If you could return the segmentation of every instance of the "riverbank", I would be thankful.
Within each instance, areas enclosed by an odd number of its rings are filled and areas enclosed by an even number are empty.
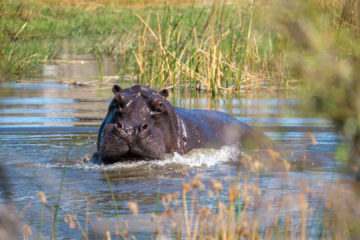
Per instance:
[[[285,46],[283,42],[267,23],[269,21],[263,17],[267,7],[251,1],[224,4],[186,5],[165,5],[141,8],[135,7],[111,7],[99,4],[92,7],[78,6],[66,6],[43,4],[27,4],[14,1],[3,4],[1,18],[2,47],[0,71],[6,75],[22,75],[41,71],[41,64],[52,60],[62,53],[77,54],[91,54],[95,56],[101,69],[101,61],[106,55],[111,57],[119,64],[119,75],[136,75],[141,83],[146,83],[152,87],[187,84],[194,89],[199,86],[214,94],[224,90],[234,90],[258,88],[288,87],[288,80],[287,72],[282,71],[285,67],[283,57]]]

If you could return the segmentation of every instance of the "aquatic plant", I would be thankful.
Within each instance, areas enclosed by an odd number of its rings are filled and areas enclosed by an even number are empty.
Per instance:
[[[62,174],[59,191],[58,193],[57,200],[54,211],[52,226],[52,231],[51,240],[57,239],[57,224],[58,216],[60,205],[61,197],[63,189],[63,186],[65,178],[66,169],[68,156],[68,152],[66,155],[66,163],[64,168],[63,169]],[[41,195],[40,197],[43,205],[46,202],[42,201],[44,200]],[[45,196],[45,194],[42,195]],[[41,225],[42,227],[42,222]],[[41,230],[40,233],[41,234]],[[41,237],[41,235],[39,236]],[[42,217],[41,218],[42,220]]]
[[[39,229],[39,239],[42,239],[41,235],[42,235],[43,219],[45,203],[47,202],[46,197],[46,196],[42,191],[38,191],[36,195],[40,198],[42,203],[41,208],[41,215]]]

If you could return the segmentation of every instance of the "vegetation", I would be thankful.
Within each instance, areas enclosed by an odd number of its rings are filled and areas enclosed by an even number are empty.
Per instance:
[[[358,195],[348,187],[348,183],[338,181],[328,182],[322,186],[320,191],[314,191],[306,180],[293,179],[289,173],[290,165],[287,161],[281,160],[277,153],[270,151],[268,162],[264,163],[263,155],[261,159],[254,157],[244,157],[239,160],[238,165],[241,169],[236,176],[227,182],[213,179],[204,184],[205,176],[198,174],[192,178],[184,180],[181,188],[177,192],[166,194],[160,194],[155,212],[148,223],[152,225],[150,232],[141,233],[141,237],[156,239],[296,239],[356,239],[360,237],[359,227]],[[72,231],[78,231],[82,239],[136,239],[136,233],[132,233],[129,229],[129,223],[118,215],[115,196],[112,190],[111,178],[104,172],[114,206],[116,218],[112,220],[113,224],[101,224],[103,217],[100,213],[90,215],[88,211],[97,211],[96,203],[92,202],[87,199],[79,207],[86,209],[86,213],[77,216],[71,213],[63,213],[64,221]],[[278,178],[285,187],[276,191],[267,191],[260,185],[259,180],[265,172],[272,169],[272,167],[282,171]],[[49,209],[59,207],[57,202],[53,208],[43,192],[37,192],[41,204]],[[24,239],[29,239],[36,236],[26,223],[23,228]],[[128,205],[129,211],[135,215],[139,214],[137,202],[130,201]],[[49,211],[45,215],[43,210],[39,220],[41,224],[44,218],[50,218],[57,212]],[[51,237],[57,229],[51,228]],[[41,240],[41,228],[38,235]]]
[[[360,2],[353,0],[328,1],[316,0],[289,1],[279,0],[257,1],[253,0],[223,1],[186,1],[148,6],[155,1],[85,1],[28,1],[6,0],[0,3],[0,73],[8,76],[28,74],[41,71],[41,64],[52,60],[62,53],[91,54],[99,61],[99,70],[103,56],[112,56],[119,66],[119,75],[133,75],[142,83],[155,87],[178,85],[189,87],[195,94],[198,89],[203,89],[216,96],[226,90],[235,93],[255,88],[280,89],[291,89],[294,85],[299,88],[304,98],[304,110],[310,114],[320,113],[333,120],[337,127],[352,144],[350,149],[341,144],[336,157],[346,162],[354,172],[360,172],[360,62]],[[163,196],[163,213],[155,216],[159,228],[157,233],[171,236],[178,239],[220,239],[249,238],[253,239],[268,238],[314,238],[355,239],[359,238],[357,213],[354,208],[357,198],[342,188],[340,183],[334,188],[327,188],[315,198],[321,209],[310,209],[313,193],[305,184],[302,192],[295,197],[285,191],[280,199],[272,200],[264,199],[257,185],[250,180],[252,175],[241,175],[244,184],[233,183],[228,193],[222,193],[222,183],[213,180],[210,191],[216,199],[212,205],[200,206],[197,193],[204,190],[200,175],[188,183],[183,184],[182,193]],[[88,234],[88,225],[83,228],[74,215],[69,214],[66,219],[71,227],[77,227],[86,240]],[[268,213],[269,221],[265,224],[259,206],[269,206],[280,214]],[[248,159],[245,165],[251,170],[259,170],[259,162]],[[129,234],[125,230],[118,233],[121,238],[129,238]],[[294,211],[285,207],[291,204],[298,206]],[[170,222],[172,227],[169,234],[164,229]],[[136,212],[136,203],[130,203],[131,208]],[[32,231],[26,226],[24,236]],[[57,216],[54,214],[54,237]],[[105,232],[104,237],[110,238],[110,232]],[[40,234],[44,214],[41,214]],[[175,205],[175,199],[180,200],[180,205]],[[227,198],[227,202],[223,202],[223,196]]]
[[[194,89],[203,88],[215,95],[222,90],[238,90],[259,87],[283,86],[288,78],[279,70],[285,68],[279,60],[283,46],[274,32],[266,29],[261,25],[264,20],[259,18],[266,9],[262,4],[258,4],[254,1],[240,1],[235,3],[217,2],[200,7],[193,4],[188,7],[167,5],[142,9],[117,7],[112,9],[105,5],[90,5],[78,7],[45,4],[31,4],[18,1],[5,1],[0,8],[1,13],[0,26],[2,37],[2,51],[0,58],[1,65],[0,69],[3,73],[20,75],[37,69],[40,63],[47,62],[61,53],[94,54],[98,59],[106,55],[111,56],[119,63],[119,75],[136,75],[140,82],[152,86],[187,85]]]
[[[289,45],[285,58],[293,77],[303,82],[303,88],[299,89],[303,94],[305,101],[303,102],[304,110],[310,114],[319,113],[333,121],[335,125],[348,141],[353,143],[351,149],[344,145],[339,145],[337,157],[348,164],[354,172],[359,173],[360,165],[360,69],[360,1],[345,0],[347,1],[306,1],[287,3],[278,0],[278,4],[285,6],[277,12],[276,20],[279,24],[280,32],[288,39]]]

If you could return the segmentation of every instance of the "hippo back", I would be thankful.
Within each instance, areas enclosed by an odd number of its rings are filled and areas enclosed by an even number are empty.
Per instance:
[[[273,148],[273,143],[266,135],[233,117],[223,112],[209,110],[195,109],[189,109],[174,107],[175,110],[179,117],[183,122],[183,128],[185,127],[186,131],[184,135],[187,135],[189,145],[190,149],[206,147],[220,147],[224,145],[231,145],[237,143],[241,143],[242,147]]]

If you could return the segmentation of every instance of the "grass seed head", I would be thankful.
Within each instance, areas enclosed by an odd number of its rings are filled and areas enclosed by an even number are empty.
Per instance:
[[[222,191],[222,183],[216,180],[217,179],[212,179],[211,181],[211,185],[212,187],[215,191],[216,192],[218,193]]]
[[[210,190],[208,190],[208,195],[209,197],[213,197],[214,196],[214,192]]]
[[[253,162],[250,166],[250,170],[253,172],[258,172],[262,170],[267,170],[267,169],[261,162],[256,160],[256,161]]]
[[[24,240],[28,240],[32,234],[32,231],[29,225],[25,224],[24,224],[22,229],[23,231],[23,238]]]
[[[177,203],[177,199],[176,199],[179,194],[179,192],[173,192],[175,193],[171,193],[164,195],[162,195],[162,202],[163,206],[167,207],[172,202],[174,202],[175,206]]]
[[[280,153],[276,151],[273,151],[275,150],[269,148],[268,150],[267,148],[267,152],[270,157],[271,157],[272,161],[274,161],[274,162],[278,160],[280,157]]]
[[[199,173],[193,178],[195,179],[192,179],[190,183],[192,187],[192,188],[196,188],[200,190],[203,190],[204,188],[204,184],[200,181],[203,176],[203,174]]]
[[[228,191],[229,199],[230,202],[234,202],[238,199],[239,195],[239,191],[235,185],[231,185],[233,186],[230,186]]]
[[[182,189],[184,194],[186,194],[191,191],[192,188],[191,188],[190,184],[184,182],[182,185]]]
[[[283,166],[284,164],[285,171],[288,171],[286,172],[290,171],[291,165],[289,162],[290,161],[285,160],[284,162],[283,160]]]
[[[172,219],[175,215],[175,211],[172,209],[168,207],[161,215],[162,218],[165,219]]]
[[[211,209],[208,208],[204,206],[201,206],[199,213],[200,213],[200,217],[203,218],[207,217],[207,216],[211,215],[212,212]]]
[[[307,135],[311,141],[312,145],[316,145],[317,143],[317,141],[315,137],[312,133],[307,133]]]
[[[136,202],[130,201],[128,203],[128,207],[132,212],[134,215],[138,215],[138,206]]]
[[[46,203],[47,202],[46,195],[45,196],[44,192],[40,191],[38,191],[36,195],[40,198],[42,203]]]
[[[73,215],[68,213],[68,215],[67,213],[64,219],[65,222],[68,223],[70,228],[73,229],[75,228],[75,218],[77,218]]]

